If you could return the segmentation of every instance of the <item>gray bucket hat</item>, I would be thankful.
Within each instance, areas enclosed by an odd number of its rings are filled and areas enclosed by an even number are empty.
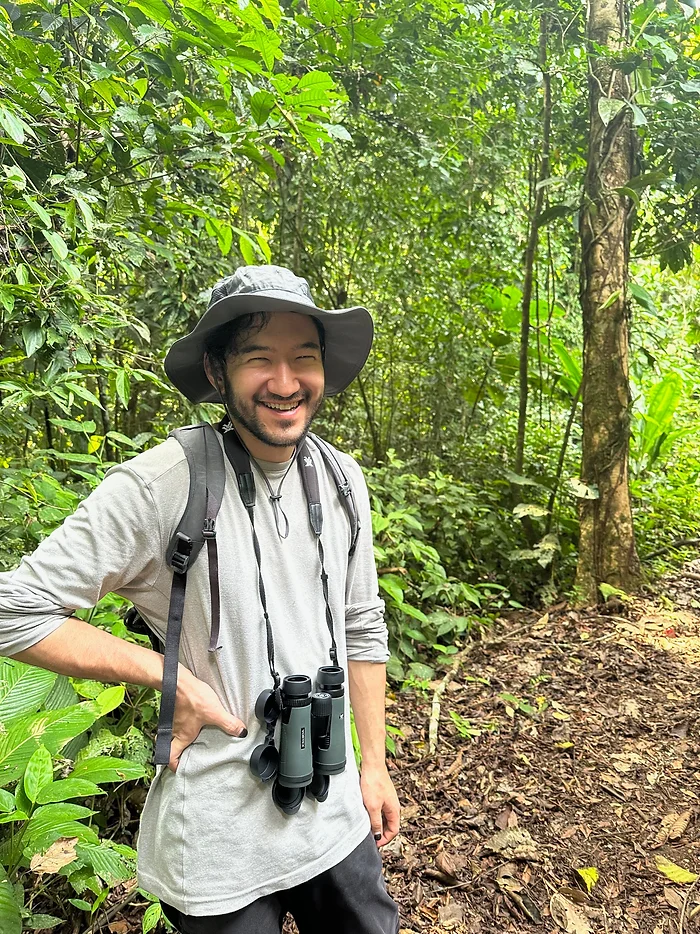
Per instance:
[[[166,355],[164,369],[172,382],[191,402],[220,402],[219,396],[208,380],[204,366],[204,355],[207,338],[217,329],[242,315],[258,312],[289,311],[314,317],[322,323],[325,333],[325,395],[334,395],[345,389],[359,373],[367,360],[373,340],[373,321],[367,309],[361,306],[335,310],[324,310],[316,307],[307,281],[283,267],[272,265],[239,267],[234,274],[219,281],[213,288],[207,310],[190,333],[173,344]]]

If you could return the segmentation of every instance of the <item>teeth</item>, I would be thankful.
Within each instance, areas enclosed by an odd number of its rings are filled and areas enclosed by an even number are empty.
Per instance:
[[[274,410],[283,411],[291,411],[296,408],[297,408],[300,403],[296,402],[294,403],[285,405],[269,403],[263,403],[265,406]]]

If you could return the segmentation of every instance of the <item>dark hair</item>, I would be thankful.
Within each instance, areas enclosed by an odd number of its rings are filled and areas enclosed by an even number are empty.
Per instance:
[[[240,352],[240,348],[248,337],[260,331],[268,324],[272,313],[261,311],[242,315],[212,332],[205,340],[204,351],[208,356],[215,372],[220,375],[225,371],[227,358]],[[314,317],[310,316],[317,329],[321,348],[322,359],[325,357],[325,330],[321,321]]]

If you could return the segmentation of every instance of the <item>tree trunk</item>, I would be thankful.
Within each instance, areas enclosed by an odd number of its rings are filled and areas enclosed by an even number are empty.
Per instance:
[[[598,499],[581,499],[579,558],[577,580],[578,598],[586,602],[598,602],[598,585],[603,582],[627,591],[639,584],[640,566],[635,544],[628,481],[630,422],[629,353],[629,320],[626,290],[628,273],[631,202],[620,190],[629,183],[633,168],[635,136],[626,104],[631,94],[626,74],[614,67],[614,55],[626,46],[628,29],[626,0],[589,0],[589,94],[590,116],[588,161],[581,218],[582,266],[581,299],[584,335],[583,362],[583,429],[582,480],[598,491]]]

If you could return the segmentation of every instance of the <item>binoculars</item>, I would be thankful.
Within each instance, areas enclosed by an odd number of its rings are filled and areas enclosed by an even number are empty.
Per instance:
[[[284,813],[293,814],[298,811],[306,793],[322,803],[329,796],[330,776],[343,772],[346,762],[344,715],[344,670],[336,666],[324,666],[317,671],[316,692],[312,692],[312,680],[304,674],[284,677],[280,691],[266,690],[259,695],[255,709],[256,717],[267,732],[264,742],[253,750],[250,762],[251,772],[264,783],[272,781],[272,796],[275,803]],[[279,750],[275,744],[277,721],[280,721]]]

